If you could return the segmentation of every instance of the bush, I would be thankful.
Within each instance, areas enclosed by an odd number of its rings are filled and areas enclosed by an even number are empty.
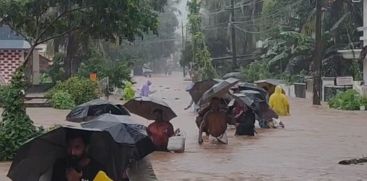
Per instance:
[[[15,156],[16,152],[23,143],[32,138],[42,133],[44,129],[35,127],[32,121],[26,113],[24,102],[24,95],[23,91],[25,87],[24,74],[19,70],[13,77],[10,86],[2,87],[0,91],[0,95],[1,103],[4,107],[4,111],[2,114],[2,120],[0,123],[0,160],[11,160]]]
[[[344,92],[339,92],[335,97],[331,99],[328,103],[331,108],[333,108],[345,110],[359,110],[361,105],[366,105],[366,102],[364,98],[362,98],[358,92],[354,90],[348,90]]]
[[[54,108],[61,109],[70,109],[74,107],[75,105],[74,99],[73,99],[72,95],[67,92],[66,92],[62,90],[57,90],[53,95],[51,99],[51,102]]]
[[[72,77],[65,81],[60,83],[60,82],[56,84],[56,86],[50,90],[46,96],[49,100],[52,100],[53,96],[59,91],[61,91],[70,94],[74,103],[78,105],[89,101],[98,98],[98,87],[97,83],[90,80],[86,78],[75,76],[76,77]]]
[[[126,61],[114,61],[105,57],[100,53],[95,51],[92,51],[90,57],[83,61],[79,70],[78,74],[83,77],[89,77],[89,73],[96,72],[99,79],[102,79],[106,77],[109,77],[109,81],[110,87],[116,87],[121,88],[122,86],[122,82],[125,81],[130,81],[131,79],[130,75],[131,71],[131,69]]]
[[[259,80],[266,79],[272,77],[271,72],[270,74],[269,68],[265,62],[260,61],[257,61],[253,62],[241,70],[242,73],[248,82],[253,82]]]

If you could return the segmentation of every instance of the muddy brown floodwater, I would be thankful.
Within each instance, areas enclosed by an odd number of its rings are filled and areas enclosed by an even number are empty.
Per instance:
[[[345,166],[336,164],[341,160],[361,157],[367,155],[367,112],[350,112],[331,110],[324,106],[318,107],[312,106],[310,100],[300,99],[291,99],[291,116],[282,118],[286,126],[286,129],[257,129],[258,134],[254,137],[235,137],[232,129],[227,130],[229,145],[223,145],[207,142],[200,146],[197,143],[198,130],[195,124],[195,113],[188,111],[184,111],[184,107],[190,102],[190,98],[184,88],[191,82],[185,81],[178,73],[169,77],[156,75],[149,79],[153,82],[152,89],[158,91],[152,95],[164,99],[176,112],[178,116],[172,122],[175,128],[181,128],[186,134],[186,152],[181,154],[157,152],[150,155],[154,169],[160,181],[239,181],[250,180],[269,181],[278,180],[282,181],[295,180],[343,180],[348,181],[367,180],[367,165],[357,165]],[[31,109],[27,111],[36,123],[48,126],[58,122],[54,120],[63,120],[67,112],[62,112],[51,109]],[[10,163],[0,163],[0,181],[7,180],[4,176]],[[148,79],[143,77],[134,78],[138,83],[137,88]],[[149,124],[149,122],[136,117],[145,124]]]
[[[156,76],[150,79],[153,83],[152,89],[157,91],[153,96],[164,98],[179,116],[171,122],[177,128],[181,128],[186,134],[186,152],[181,154],[169,153],[155,153],[150,156],[155,170],[160,180],[167,181],[179,180],[192,181],[225,181],[230,180],[234,181],[253,180],[367,180],[367,165],[344,166],[336,164],[341,160],[367,155],[367,112],[348,112],[331,110],[326,107],[314,107],[309,100],[291,99],[291,116],[282,118],[286,125],[286,129],[275,129],[269,130],[257,129],[258,133],[255,137],[234,137],[234,130],[228,130],[229,145],[222,145],[205,142],[201,147],[197,143],[198,130],[194,122],[195,114],[190,111],[184,111],[184,107],[190,102],[190,98],[184,88],[190,83],[184,81],[178,74],[170,77]],[[135,79],[140,83],[145,82],[145,78],[139,77]]]

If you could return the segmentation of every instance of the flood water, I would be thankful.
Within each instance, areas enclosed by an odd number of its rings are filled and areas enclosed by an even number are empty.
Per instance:
[[[160,180],[170,181],[175,180],[199,181],[230,180],[236,181],[245,180],[367,180],[367,165],[359,165],[345,166],[336,164],[341,160],[361,157],[367,154],[367,112],[347,112],[331,110],[325,107],[314,107],[309,100],[291,99],[291,116],[282,118],[286,126],[286,129],[257,129],[258,134],[254,137],[234,137],[234,130],[229,129],[227,134],[229,141],[228,146],[205,141],[200,147],[197,143],[198,130],[195,123],[195,114],[191,111],[184,111],[184,107],[188,105],[190,101],[189,95],[184,88],[191,82],[185,82],[178,74],[171,77],[157,76],[150,79],[153,83],[152,89],[157,91],[153,96],[163,98],[176,112],[179,116],[171,122],[176,128],[180,128],[186,133],[186,153],[155,153],[150,156],[155,170]],[[141,84],[147,79],[140,77],[135,79]]]
[[[169,77],[156,75],[149,79],[153,82],[152,89],[158,91],[152,95],[164,99],[174,110],[179,116],[172,121],[175,128],[181,128],[186,136],[186,153],[169,153],[157,152],[150,155],[154,169],[160,181],[243,181],[247,180],[262,181],[268,181],[278,180],[282,181],[295,180],[341,180],[346,181],[367,180],[367,165],[357,165],[345,166],[336,164],[342,160],[362,157],[367,155],[367,112],[348,112],[332,110],[325,107],[315,107],[311,105],[311,101],[302,99],[291,99],[291,116],[282,118],[286,129],[257,129],[258,134],[254,137],[235,137],[232,129],[227,130],[229,145],[223,145],[205,141],[200,147],[197,143],[198,130],[194,121],[196,115],[192,111],[183,109],[190,103],[190,98],[185,88],[190,82],[184,80],[181,75],[176,74]],[[29,109],[28,112],[35,123],[48,126],[60,123],[65,117],[68,111],[60,111],[52,109]],[[0,181],[8,180],[5,176],[10,163],[0,163]],[[138,83],[137,88],[148,79],[143,77],[134,78]],[[150,122],[134,116],[144,124],[149,124]]]

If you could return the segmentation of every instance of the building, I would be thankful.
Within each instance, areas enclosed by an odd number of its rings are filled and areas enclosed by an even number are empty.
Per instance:
[[[0,84],[7,84],[10,82],[12,74],[16,71],[17,68],[23,64],[26,54],[30,47],[29,43],[22,38],[22,37],[18,35],[7,26],[1,26],[0,29]],[[32,58],[30,62],[27,66],[26,76],[28,81],[33,84],[40,84],[40,78],[42,71],[46,71],[50,65],[51,61],[44,56],[40,54],[45,51],[42,47],[38,47],[34,50]]]
[[[357,3],[363,3],[363,26],[358,28],[358,32],[359,31],[363,32],[363,36],[359,39],[362,41],[363,41],[363,47],[367,48],[367,0],[357,0],[351,0],[352,2]],[[357,90],[362,94],[367,97],[367,55],[363,61],[363,85]],[[353,50],[339,50],[338,52],[342,54],[345,59],[360,59],[360,57],[362,50],[360,49],[355,49]]]

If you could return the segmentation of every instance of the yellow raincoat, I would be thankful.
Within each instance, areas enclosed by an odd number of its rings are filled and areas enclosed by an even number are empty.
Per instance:
[[[113,180],[109,178],[105,172],[101,171],[99,171],[96,176],[93,180],[94,181],[113,181]]]
[[[131,99],[135,98],[135,91],[133,87],[133,84],[131,82],[127,81],[126,81],[124,90],[123,91],[123,99],[127,101],[131,100]]]
[[[289,115],[290,111],[289,103],[287,97],[282,92],[283,89],[279,86],[278,85],[275,89],[275,92],[271,95],[269,103],[271,108],[280,116],[285,116]]]

